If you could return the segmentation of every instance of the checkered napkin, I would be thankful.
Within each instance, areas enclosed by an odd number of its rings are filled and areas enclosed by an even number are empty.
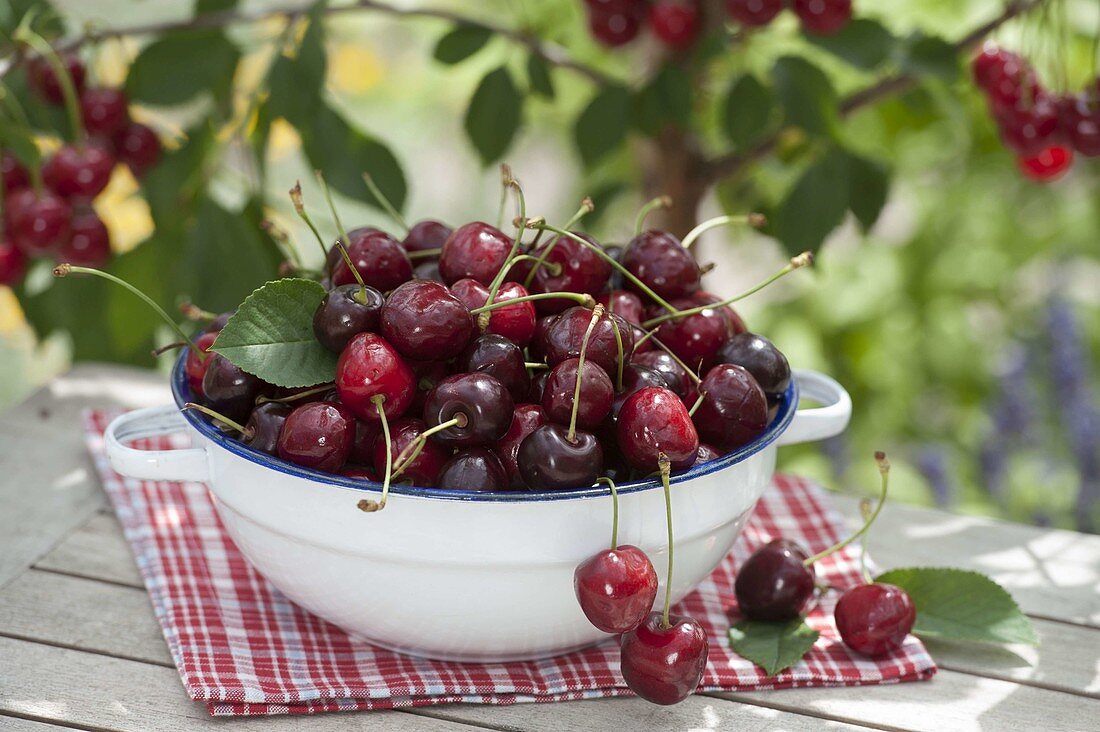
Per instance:
[[[614,639],[572,654],[539,661],[498,664],[468,664],[417,659],[351,640],[344,632],[292,604],[251,568],[223,530],[204,484],[127,480],[111,470],[103,451],[102,431],[116,413],[94,411],[86,414],[86,438],[104,485],[130,543],[173,658],[190,698],[206,703],[212,715],[259,715],[422,706],[457,702],[491,704],[556,701],[630,695],[618,671],[619,651]],[[731,652],[727,638],[736,566],[753,550],[777,535],[795,540],[815,552],[836,542],[848,530],[821,487],[794,476],[777,476],[759,503],[733,553],[675,611],[699,619],[709,632],[710,655],[700,690],[743,690],[892,683],[930,678],[937,669],[919,640],[911,636],[895,654],[872,660],[850,652],[839,640],[832,618],[837,592],[826,593],[806,621],[822,633],[812,651],[795,666],[769,679],[759,667]],[[843,588],[859,582],[858,551],[850,547],[817,563],[819,580]],[[182,446],[175,437],[146,440],[137,447],[160,449]]]

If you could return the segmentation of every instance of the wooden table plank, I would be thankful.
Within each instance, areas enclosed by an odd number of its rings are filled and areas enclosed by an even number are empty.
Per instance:
[[[94,514],[84,525],[69,533],[54,549],[34,563],[35,568],[55,571],[143,588],[143,582],[130,547],[113,512]]]
[[[71,728],[43,722],[29,720],[0,714],[0,730],[7,732],[56,732],[60,730],[67,730]]]

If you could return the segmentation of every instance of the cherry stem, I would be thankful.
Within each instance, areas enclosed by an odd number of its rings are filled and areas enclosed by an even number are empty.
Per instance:
[[[438,256],[442,253],[442,248],[431,248],[427,249],[407,252],[407,256],[412,260],[423,259]]]
[[[168,352],[181,348],[186,347],[188,343],[180,341],[171,343],[152,349],[151,353],[154,357],[158,357]]]
[[[635,221],[634,236],[638,236],[642,232],[647,216],[654,210],[660,208],[668,208],[672,206],[672,198],[666,195],[662,195],[651,200],[642,206],[638,213]]]
[[[681,243],[685,249],[690,248],[700,235],[713,228],[726,225],[739,224],[749,224],[755,228],[759,228],[766,224],[766,218],[760,213],[751,213],[746,215],[732,215],[720,216],[704,221],[691,230],[683,239]]]
[[[617,538],[619,513],[617,488],[615,483],[610,477],[602,476],[597,479],[597,483],[605,483],[609,486],[612,498],[613,514],[613,518],[611,538],[611,550],[616,550],[618,545]]]
[[[358,503],[358,507],[365,512],[374,512],[382,510],[386,504],[390,484],[392,477],[393,457],[390,448],[390,432],[387,418],[383,406],[386,395],[378,394],[370,398],[374,404],[382,426],[384,440],[387,447],[385,472],[381,497],[379,501],[363,500]]]
[[[367,299],[365,290],[366,286],[359,271],[353,264],[347,249],[350,242],[347,232],[339,216],[333,201],[330,190],[320,170],[315,170],[315,174],[322,190],[323,195],[329,208],[340,237],[336,244],[346,265],[351,272],[358,285],[359,289],[355,296],[355,300],[360,304],[366,305]]]
[[[304,221],[313,234],[322,252],[322,261],[327,260],[328,250],[318,229],[309,216],[305,209],[301,189],[300,181],[296,181],[295,185],[288,192],[297,215]]]
[[[610,306],[614,299],[609,297],[609,310],[608,319],[612,326],[614,336],[616,341],[617,355],[616,392],[623,392],[623,380],[625,361],[625,356],[621,333],[616,318],[612,317],[614,309]]]
[[[738,295],[718,302],[666,314],[643,322],[642,327],[648,329],[667,321],[678,319],[703,312],[707,310],[728,306],[753,294],[793,271],[812,264],[813,260],[813,254],[807,251],[793,258],[781,269],[763,281]]]
[[[534,258],[535,263],[522,284],[526,287],[530,287],[538,270],[542,267],[546,267],[553,276],[559,276],[562,270],[561,265],[547,262],[549,255],[560,240],[559,236],[547,245],[537,258]],[[590,197],[585,197],[582,201],[580,207],[574,214],[561,228],[568,230],[586,214],[594,210],[594,205]],[[544,232],[541,228],[536,235],[536,243]],[[536,250],[532,244],[531,251]]]
[[[86,133],[75,86],[67,68],[51,44],[28,27],[21,25],[15,35],[16,40],[23,43],[31,48],[48,63],[55,75],[61,88],[64,103],[72,128],[74,139],[77,143],[82,143],[86,137]]]
[[[569,229],[577,223],[588,213],[594,211],[594,204],[591,198],[586,195],[582,200],[579,208],[568,221],[564,224],[562,228]]]
[[[546,299],[568,299],[590,308],[596,303],[591,295],[581,293],[567,292],[536,293],[506,300],[493,302],[471,310],[471,314],[478,315],[496,309],[524,302]]]
[[[142,300],[160,316],[189,348],[204,361],[208,354],[201,349],[185,334],[177,323],[159,305],[143,292],[131,284],[114,275],[97,269],[73,265],[68,263],[60,263],[52,270],[55,277],[62,278],[74,273],[92,275],[107,280],[123,287]]]
[[[547,230],[570,238],[596,253],[653,300],[671,313],[678,313],[677,309],[657,294],[613,257],[597,245],[592,244],[586,240],[566,230],[543,223],[539,224],[528,224],[534,228],[543,228]]]
[[[549,364],[540,362],[525,362],[525,367],[528,369],[538,370],[550,368]]]
[[[256,404],[262,404],[274,402],[277,403],[289,403],[310,397],[315,395],[324,393],[333,388],[334,384],[330,382],[311,388],[307,390],[286,396],[276,398],[261,396],[256,400]]]
[[[420,454],[427,442],[428,437],[453,426],[464,426],[469,422],[465,414],[459,413],[456,417],[424,431],[411,443],[404,448],[398,455],[395,461],[396,467],[394,471],[394,478],[403,473]]]
[[[860,537],[860,572],[866,583],[870,584],[874,581],[867,568],[866,555],[866,536]],[[869,518],[871,511],[871,500],[867,498],[862,498],[859,505],[862,518],[865,522]]]
[[[706,395],[706,392],[700,392],[696,400],[688,412],[689,417],[693,417],[698,408],[700,407]]]
[[[519,184],[512,176],[510,168],[506,165],[501,166],[502,176],[507,178],[505,190],[512,188],[516,193],[519,209],[519,218],[516,224],[516,231],[511,248],[504,262],[490,284],[487,305],[495,302],[499,289],[512,265],[513,260],[519,254],[526,223],[526,208],[525,197]],[[479,329],[483,332],[488,328],[490,315],[486,314],[480,314],[478,320]]]
[[[850,536],[825,550],[808,558],[803,563],[807,568],[814,563],[840,550],[865,534],[876,520],[884,505],[887,496],[890,465],[884,452],[879,451],[874,454],[881,477],[881,489],[878,503],[870,515],[866,517],[862,526],[859,530]]]
[[[582,383],[583,370],[585,363],[587,349],[591,335],[595,327],[604,314],[603,305],[597,304],[593,309],[590,321],[583,336],[578,356],[577,372],[575,382],[572,407],[569,427],[566,438],[571,443],[575,440],[576,424],[579,406]]]
[[[403,216],[397,210],[392,203],[382,192],[372,177],[369,173],[364,173],[362,177],[372,195],[395,224],[407,233],[410,228]]]
[[[669,619],[671,600],[672,577],[674,561],[674,542],[670,482],[670,473],[671,467],[669,459],[664,453],[660,453],[658,464],[665,497],[668,537],[668,565],[666,577],[666,588],[662,620],[662,628],[670,628],[670,619]]]
[[[206,406],[192,402],[184,403],[183,410],[193,410],[198,411],[216,420],[225,424],[239,433],[243,435],[249,435],[249,431],[246,427],[231,419]]]
[[[500,165],[501,179],[501,192],[496,223],[496,228],[499,230],[503,225],[510,183],[514,179],[510,167],[506,164]]]

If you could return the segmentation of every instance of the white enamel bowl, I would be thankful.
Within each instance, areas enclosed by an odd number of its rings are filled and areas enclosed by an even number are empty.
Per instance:
[[[577,564],[609,544],[612,508],[606,486],[568,491],[488,493],[394,486],[384,511],[364,514],[356,505],[365,495],[377,499],[381,485],[307,470],[251,449],[219,432],[206,418],[179,409],[190,398],[180,359],[171,382],[176,404],[127,413],[113,421],[106,432],[107,453],[115,470],[129,478],[206,482],[226,530],[253,566],[294,602],[361,639],[400,652],[437,659],[484,661],[531,659],[561,654],[599,641],[606,637],[586,621],[573,594],[573,573]],[[671,478],[675,545],[674,602],[688,594],[728,554],[749,512],[772,478],[778,446],[835,436],[845,428],[851,413],[850,397],[836,381],[815,372],[799,371],[767,432],[749,446]],[[665,507],[660,482],[649,480],[621,485],[619,542],[642,547],[664,578],[667,546]],[[126,442],[181,431],[190,432],[193,447],[166,451],[135,450]],[[796,412],[799,394],[826,406]]]

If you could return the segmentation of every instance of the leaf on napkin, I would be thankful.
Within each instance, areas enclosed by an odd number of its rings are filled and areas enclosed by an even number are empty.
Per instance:
[[[728,634],[732,649],[740,655],[762,667],[768,676],[773,676],[798,662],[807,654],[819,637],[819,632],[811,628],[800,618],[785,622],[768,622],[745,619],[729,629]]]

